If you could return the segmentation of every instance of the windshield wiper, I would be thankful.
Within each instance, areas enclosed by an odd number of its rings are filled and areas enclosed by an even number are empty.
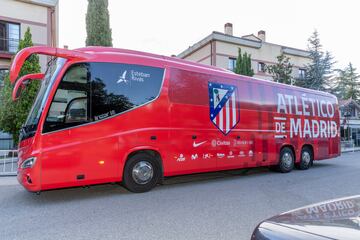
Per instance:
[[[50,59],[47,63],[47,67],[48,67],[53,64],[54,61],[56,61],[57,57],[54,57]]]
[[[22,125],[22,126],[20,130],[20,135],[26,135],[26,131],[27,127],[26,125]]]
[[[28,138],[34,136],[34,135],[36,131],[36,125],[32,124],[33,125],[23,125],[20,130],[20,140],[23,140]]]

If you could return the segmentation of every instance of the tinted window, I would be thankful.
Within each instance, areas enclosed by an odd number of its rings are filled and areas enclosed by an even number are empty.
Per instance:
[[[127,64],[107,63],[90,63],[92,90],[92,115],[95,121],[126,111],[144,104],[156,98],[159,94],[163,78],[164,69],[160,68],[145,66]]]
[[[44,125],[44,132],[57,130],[90,122],[91,120],[89,108],[90,90],[90,85],[88,68],[88,64],[78,64],[78,65],[71,66],[62,79],[59,85],[53,100]]]
[[[44,127],[44,132],[48,132],[75,126],[103,119],[126,111],[144,104],[156,98],[159,94],[163,78],[164,69],[152,67],[136,65],[111,63],[84,63],[71,66],[66,72],[59,85],[49,110]]]

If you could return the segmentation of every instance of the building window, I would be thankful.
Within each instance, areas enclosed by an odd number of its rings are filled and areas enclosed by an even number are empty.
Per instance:
[[[339,107],[340,111],[340,116],[343,117],[348,118],[352,118],[357,116],[357,112],[355,108],[355,107],[350,104],[345,106],[341,106]]]
[[[298,74],[299,72],[299,77],[300,79],[304,79],[306,74],[306,70],[301,68],[300,67]]]
[[[15,53],[18,49],[20,37],[20,25],[18,24],[11,23],[0,21],[0,51],[4,52]]]
[[[229,58],[228,63],[228,68],[229,70],[234,71],[236,67],[236,58]]]
[[[9,70],[7,69],[0,69],[0,87],[4,86],[4,80],[6,75],[8,74]]]
[[[258,72],[263,72],[263,74],[266,70],[266,64],[262,62],[259,62],[258,65]]]

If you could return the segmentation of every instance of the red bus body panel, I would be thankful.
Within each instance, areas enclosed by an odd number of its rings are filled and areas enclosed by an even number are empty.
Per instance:
[[[16,82],[13,91],[12,96],[12,100],[15,101],[17,100],[19,96],[18,95],[18,91],[20,91],[24,88],[25,88],[24,82],[34,80],[36,79],[41,80],[44,78],[44,74],[40,73],[35,73],[37,74],[30,74],[23,76],[19,79]]]
[[[339,112],[336,97],[330,94],[275,83],[237,75],[224,70],[173,58],[127,50],[90,47],[74,51],[65,50],[67,61],[60,72],[50,92],[35,136],[19,143],[19,166],[27,158],[35,156],[37,160],[35,165],[29,169],[18,168],[18,180],[28,191],[38,191],[50,189],[122,181],[124,165],[129,155],[137,151],[150,150],[157,152],[161,158],[164,176],[170,176],[201,172],[274,165],[278,162],[280,149],[284,146],[290,146],[294,151],[297,163],[300,159],[301,148],[305,145],[312,146],[315,160],[332,158],[340,155],[339,122]],[[44,121],[57,87],[66,69],[76,62],[108,62],[134,64],[164,68],[165,73],[160,93],[157,99],[125,113],[101,121],[49,133],[42,133]],[[212,89],[223,84],[230,89],[233,102],[225,102],[230,105],[218,113],[217,118],[211,119]],[[15,61],[11,69],[12,81],[17,78],[19,66]],[[87,178],[79,180],[75,177],[82,173]],[[47,51],[43,49],[45,53],[56,55],[53,50]],[[222,124],[218,119],[218,114],[223,114]],[[25,53],[15,59],[24,58]],[[70,52],[75,52],[73,58]]]

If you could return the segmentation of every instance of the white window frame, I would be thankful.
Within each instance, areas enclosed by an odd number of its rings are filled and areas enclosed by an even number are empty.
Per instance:
[[[263,62],[258,62],[258,72],[260,72],[265,73],[266,69],[266,64]]]
[[[299,68],[298,73],[299,80],[300,79],[304,79],[306,75],[306,69],[302,68]]]
[[[229,57],[228,60],[228,70],[234,71],[234,70],[236,67],[236,58]]]

